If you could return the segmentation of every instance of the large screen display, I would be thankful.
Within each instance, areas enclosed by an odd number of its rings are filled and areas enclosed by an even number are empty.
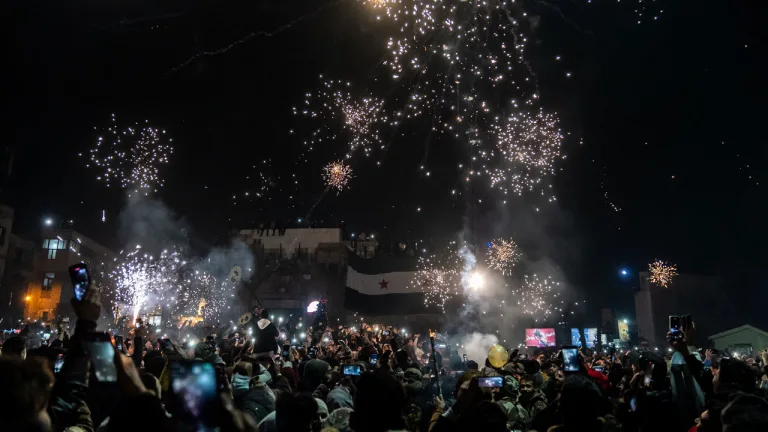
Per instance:
[[[555,328],[531,328],[525,330],[526,340],[526,346],[539,347],[556,346],[555,332]]]
[[[597,328],[584,328],[584,334],[587,348],[593,348],[597,339]],[[571,328],[571,336],[572,340],[571,344],[574,346],[581,347],[581,343],[580,328]]]

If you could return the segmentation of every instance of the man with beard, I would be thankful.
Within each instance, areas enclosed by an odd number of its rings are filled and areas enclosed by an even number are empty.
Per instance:
[[[519,401],[520,403],[532,419],[547,407],[547,399],[543,392],[536,387],[535,378],[533,375],[524,375],[520,381],[519,394],[520,392]]]

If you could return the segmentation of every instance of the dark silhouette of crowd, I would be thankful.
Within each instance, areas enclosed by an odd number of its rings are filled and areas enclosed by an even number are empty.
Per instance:
[[[82,301],[71,301],[78,318],[72,335],[55,346],[28,349],[22,336],[5,340],[0,359],[0,430],[7,431],[264,431],[415,432],[482,431],[596,432],[601,431],[721,431],[725,432],[768,431],[768,403],[766,399],[768,350],[741,359],[723,352],[695,349],[695,325],[670,343],[668,353],[641,347],[624,352],[608,348],[578,350],[578,371],[564,372],[562,350],[552,348],[529,352],[511,351],[503,364],[487,359],[465,359],[448,344],[439,344],[434,353],[430,341],[384,325],[371,326],[307,329],[307,342],[287,349],[276,341],[281,337],[264,310],[258,315],[259,341],[231,334],[207,337],[193,345],[156,337],[146,326],[137,326],[122,344],[101,331],[95,326],[101,311],[99,293],[89,292]],[[101,348],[107,346],[106,361]]]

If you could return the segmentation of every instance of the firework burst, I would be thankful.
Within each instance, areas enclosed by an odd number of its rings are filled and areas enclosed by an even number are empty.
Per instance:
[[[496,123],[491,127],[496,139],[496,152],[488,153],[486,160],[490,162],[497,157],[501,160],[497,163],[491,164],[494,168],[489,168],[487,172],[491,179],[491,186],[501,189],[505,194],[510,193],[520,195],[525,191],[532,191],[541,187],[541,193],[545,195],[546,188],[542,188],[542,182],[548,177],[555,174],[555,162],[561,158],[560,149],[563,138],[562,133],[558,126],[558,120],[554,115],[546,114],[540,110],[533,115],[521,110],[517,114],[507,117],[505,121]]]
[[[524,314],[534,316],[536,321],[540,319],[545,319],[553,314],[557,310],[562,310],[555,306],[556,300],[560,295],[559,290],[560,283],[553,280],[551,276],[541,278],[535,274],[531,276],[525,276],[522,287],[512,291],[518,298],[517,303],[522,309]]]
[[[649,264],[650,280],[653,283],[666,289],[672,281],[678,274],[676,265],[672,264],[668,264],[661,260],[657,259]]]
[[[343,190],[347,185],[352,176],[352,172],[351,168],[343,163],[344,162],[340,160],[328,164],[324,169],[323,176],[327,186],[336,189],[338,193]]]
[[[445,313],[445,304],[451,299],[458,294],[461,283],[461,262],[459,256],[456,252],[449,249],[443,256],[434,255],[419,257],[418,270],[411,282],[411,286],[415,291],[425,292],[425,305],[430,306],[438,306]]]
[[[160,166],[169,162],[169,155],[173,153],[172,139],[166,135],[166,131],[137,123],[132,127],[123,128],[118,125],[115,115],[111,115],[111,123],[104,135],[98,137],[95,147],[90,150],[90,162],[88,166],[93,165],[102,169],[102,174],[97,176],[97,180],[104,181],[107,186],[118,184],[123,188],[147,195],[152,191],[157,192],[157,188],[162,187],[165,182],[160,175]]]
[[[337,131],[341,130],[348,133],[348,157],[359,150],[368,155],[375,149],[380,149],[384,147],[380,132],[380,128],[391,123],[384,109],[384,101],[371,95],[361,97],[354,95],[350,92],[351,84],[333,80],[323,81],[317,92],[310,92],[305,94],[304,109],[293,108],[294,115],[300,114],[309,119],[317,119],[321,124],[311,132],[310,138],[304,141],[305,151],[312,151],[315,145],[335,140]]]
[[[522,255],[519,250],[516,243],[512,240],[508,240],[500,238],[491,242],[488,249],[488,257],[487,262],[489,267],[500,272],[505,276],[511,274],[512,269],[520,259]]]

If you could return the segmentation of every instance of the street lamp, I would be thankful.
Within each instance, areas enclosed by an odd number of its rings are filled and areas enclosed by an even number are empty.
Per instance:
[[[31,300],[32,298],[32,297],[28,295],[25,297],[25,301],[27,301],[27,302]]]
[[[47,226],[51,226],[53,222],[54,221],[50,218],[46,218],[44,221],[44,224]]]

